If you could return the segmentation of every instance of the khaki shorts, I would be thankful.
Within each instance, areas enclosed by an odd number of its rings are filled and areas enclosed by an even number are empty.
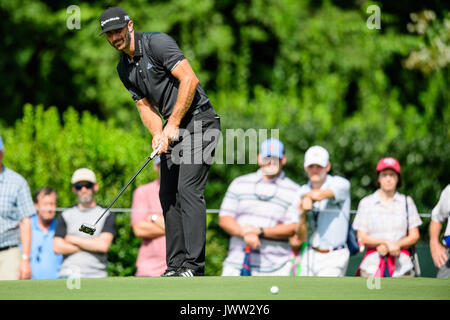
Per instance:
[[[19,268],[21,260],[21,250],[17,247],[13,247],[6,250],[0,251],[0,280],[18,280],[19,272]]]

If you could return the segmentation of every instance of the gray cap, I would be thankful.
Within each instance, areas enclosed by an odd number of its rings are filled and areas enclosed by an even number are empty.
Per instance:
[[[96,183],[96,177],[95,173],[91,170],[86,168],[82,168],[78,169],[73,173],[71,181],[71,184],[74,184],[81,181],[87,181],[92,183]]]

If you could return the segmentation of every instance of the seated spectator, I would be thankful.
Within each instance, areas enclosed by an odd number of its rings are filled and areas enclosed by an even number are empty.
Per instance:
[[[299,208],[301,216],[296,233],[301,239],[307,237],[309,228],[308,246],[303,255],[301,263],[301,276],[345,276],[349,260],[350,254],[346,244],[348,231],[350,212],[350,182],[345,178],[329,174],[331,167],[328,150],[320,146],[312,146],[306,151],[304,159],[304,167],[309,179],[308,183],[302,186],[299,195],[300,199]]]
[[[31,246],[30,261],[32,273],[31,279],[55,279],[59,277],[59,270],[63,259],[62,255],[53,253],[53,241],[56,225],[56,221],[55,217],[57,205],[57,194],[55,190],[49,187],[42,187],[34,194],[34,203],[37,213],[30,218],[31,222]]]
[[[437,278],[450,278],[450,201],[450,185],[448,185],[442,192],[438,204],[433,208],[431,221],[429,226],[430,240],[430,250],[433,261],[435,265],[438,269]],[[446,219],[447,221],[447,225],[442,243],[439,242],[439,236]]]
[[[64,211],[58,216],[54,240],[53,244],[55,253],[65,255],[61,266],[60,273],[61,278],[77,277],[82,278],[96,278],[107,277],[107,253],[116,234],[115,227],[115,217],[114,213],[110,212],[106,215],[97,223],[95,232],[93,236],[87,234],[79,231],[80,226],[85,223],[93,225],[105,210],[95,202],[94,195],[99,189],[94,172],[86,168],[82,168],[75,171],[71,179],[72,191],[77,195],[78,203],[72,207]]]
[[[219,226],[231,235],[228,254],[223,264],[222,276],[240,276],[246,249],[252,252],[250,263],[251,275],[258,276],[289,276],[292,264],[290,258],[290,245],[287,239],[294,235],[299,216],[297,209],[297,195],[299,191],[299,186],[287,177],[282,169],[286,162],[283,143],[276,139],[269,139],[262,143],[258,157],[259,170],[255,173],[248,174],[237,178],[231,183],[227,191],[219,212]]]
[[[152,182],[141,186],[136,189],[133,194],[132,204],[131,223],[133,231],[136,237],[142,238],[142,240],[136,263],[137,270],[135,276],[140,277],[155,276],[159,276],[163,274],[167,267],[166,260],[166,248],[165,227],[161,204],[159,199],[160,179],[160,158],[158,155],[153,162],[154,168],[158,175],[157,179]]]
[[[397,159],[388,157],[380,159],[376,168],[378,189],[372,194],[363,198],[359,203],[356,216],[353,222],[353,226],[367,249],[366,253],[359,267],[358,275],[366,277],[370,276],[379,277],[410,277],[415,275],[408,248],[416,244],[420,237],[418,227],[422,222],[412,198],[396,191],[401,185],[401,168]]]

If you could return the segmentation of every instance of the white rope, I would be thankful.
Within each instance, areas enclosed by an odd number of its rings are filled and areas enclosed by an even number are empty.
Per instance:
[[[161,211],[152,211],[148,209],[142,209],[120,208],[111,208],[110,211],[116,213],[123,213],[140,212],[157,213],[161,213]],[[209,213],[218,214],[220,210],[218,209],[206,209],[206,213]],[[431,217],[431,213],[419,213],[419,216],[423,218],[429,218]],[[322,212],[337,213],[340,211],[338,210],[321,210]],[[60,212],[67,210],[69,208],[56,208],[55,211]],[[354,215],[358,212],[355,210],[350,210],[350,213]],[[38,210],[52,210],[54,209],[42,208],[38,208]]]

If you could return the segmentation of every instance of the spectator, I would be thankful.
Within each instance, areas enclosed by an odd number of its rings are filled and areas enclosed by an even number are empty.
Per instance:
[[[367,249],[366,253],[360,265],[358,274],[365,277],[371,276],[384,277],[415,276],[408,248],[416,244],[419,239],[419,231],[418,227],[422,222],[412,198],[396,191],[401,185],[401,168],[397,159],[389,157],[380,159],[376,168],[378,189],[372,194],[363,198],[359,203],[356,216],[353,222],[353,226]]]
[[[286,162],[283,143],[276,139],[270,139],[263,142],[258,157],[259,170],[255,173],[248,174],[237,178],[232,182],[227,191],[219,213],[219,226],[231,235],[228,254],[223,264],[222,276],[238,276],[243,265],[245,248],[249,246],[251,250],[251,271],[254,276],[288,276],[291,270],[290,249],[288,238],[294,235],[298,217],[297,204],[295,200],[300,187],[286,176],[282,169]]]
[[[435,265],[439,269],[437,275],[438,278],[449,278],[450,276],[450,225],[450,184],[442,191],[439,201],[432,211],[432,218],[429,226],[430,238],[430,249],[432,258]],[[447,226],[444,235],[444,240],[443,242],[444,246],[439,243],[439,237],[444,221],[447,220]]]
[[[57,205],[57,194],[55,190],[49,187],[43,187],[36,192],[33,199],[37,213],[30,218],[31,222],[31,248],[30,261],[32,273],[31,279],[54,279],[58,278],[59,270],[63,259],[62,255],[53,253],[53,241],[56,225],[56,219],[55,217]]]
[[[3,165],[4,151],[3,141],[0,136],[0,280],[18,280],[29,279],[31,276],[30,257],[31,235],[31,229],[30,218],[35,212],[29,186],[25,179],[19,174],[9,169]]]
[[[160,276],[167,269],[166,258],[165,227],[161,204],[159,199],[160,179],[160,158],[158,155],[154,160],[153,164],[158,176],[157,179],[152,182],[139,187],[133,192],[132,206],[131,223],[135,236],[143,239],[142,240],[136,264],[137,268],[135,276],[139,277],[152,276]]]
[[[345,276],[350,254],[346,244],[350,214],[350,182],[342,177],[330,175],[331,164],[329,160],[329,152],[321,146],[312,146],[305,152],[304,167],[309,179],[308,183],[301,187],[299,208],[301,217],[297,230],[299,237],[307,237],[309,225],[310,230],[309,234],[308,247],[303,255],[300,276]]]
[[[76,195],[78,199],[78,203],[60,214],[57,219],[57,223],[53,245],[55,253],[65,255],[61,266],[60,273],[61,278],[75,277],[86,278],[96,278],[107,277],[106,266],[107,268],[107,253],[116,233],[115,228],[115,214],[111,212],[99,221],[95,233],[91,236],[79,231],[79,227],[84,223],[94,224],[98,217],[103,213],[104,209],[96,203],[94,196],[99,189],[94,172],[86,168],[82,168],[75,171],[71,180],[72,190]]]

